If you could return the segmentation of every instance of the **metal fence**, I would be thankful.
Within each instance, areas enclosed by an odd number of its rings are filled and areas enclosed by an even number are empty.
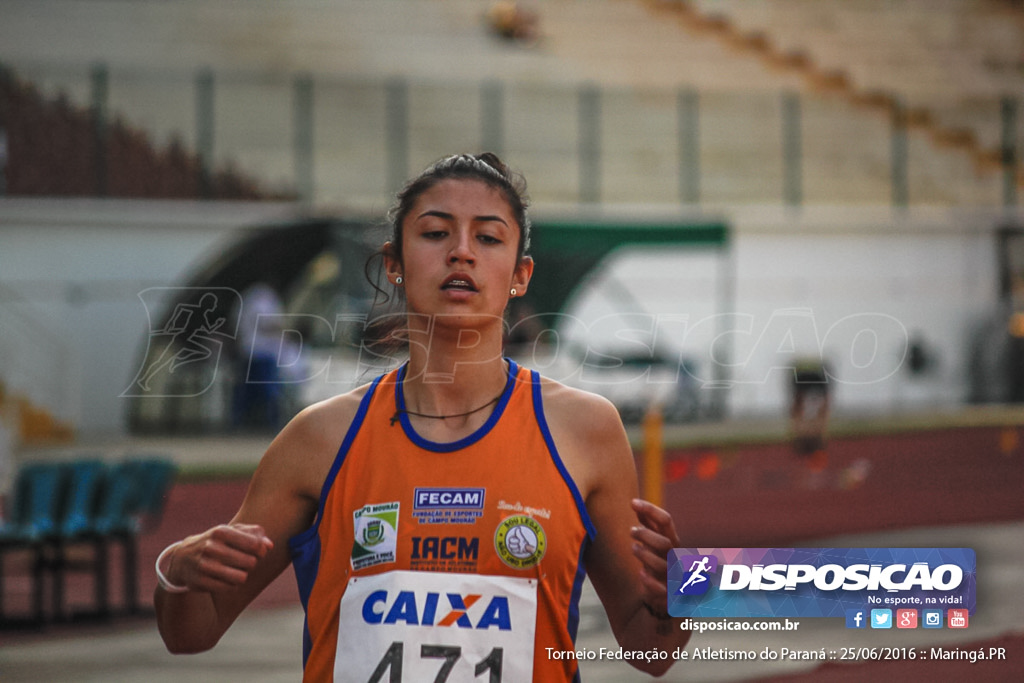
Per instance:
[[[858,105],[830,93],[629,89],[585,83],[563,84],[487,81],[374,80],[317,74],[198,70],[194,72],[84,66],[12,65],[18,74],[52,96],[59,92],[98,116],[98,131],[115,116],[147,131],[158,145],[174,139],[198,153],[205,167],[234,166],[277,192],[293,193],[315,206],[380,210],[406,177],[447,152],[489,149],[503,155],[529,178],[533,200],[539,203],[703,205],[751,204],[1016,205],[1024,131],[1016,97],[935,99],[924,116],[895,99]],[[945,129],[945,137],[935,134],[936,122]]]

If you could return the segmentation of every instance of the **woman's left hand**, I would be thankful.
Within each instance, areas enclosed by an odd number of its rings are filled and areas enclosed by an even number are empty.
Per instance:
[[[631,529],[634,555],[640,560],[643,568],[640,577],[643,601],[659,613],[665,613],[667,609],[667,555],[669,550],[679,546],[679,540],[672,517],[668,512],[660,507],[642,499],[634,499],[631,504],[641,524]]]

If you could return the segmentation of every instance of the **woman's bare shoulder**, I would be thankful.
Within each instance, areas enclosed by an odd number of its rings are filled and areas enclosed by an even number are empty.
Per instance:
[[[577,388],[571,387],[554,380],[542,377],[541,381],[542,397],[545,414],[550,426],[564,427],[578,436],[592,434],[600,438],[602,434],[617,433],[622,430],[621,420],[617,410],[611,402],[603,396]]]
[[[264,454],[251,480],[246,497],[233,522],[261,525],[274,542],[278,543],[298,533],[311,523],[323,486],[368,388],[362,387],[310,406],[299,413],[277,435]]]
[[[606,397],[550,380],[542,379],[542,398],[545,417],[556,449],[586,500],[591,494],[608,486],[629,483],[634,467],[629,441],[617,410]]]
[[[260,469],[274,473],[275,477],[287,479],[297,478],[296,485],[305,492],[318,493],[319,488],[357,414],[370,385],[365,385],[350,391],[310,405],[297,414],[274,439],[261,460]]]
[[[338,447],[353,422],[361,404],[371,385],[366,384],[345,393],[337,395],[310,405],[297,414],[281,433],[280,437],[303,442],[310,446],[321,443]]]

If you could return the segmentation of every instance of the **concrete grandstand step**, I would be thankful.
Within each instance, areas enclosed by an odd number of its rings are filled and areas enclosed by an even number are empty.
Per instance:
[[[546,35],[545,47],[564,60],[577,65],[587,76],[606,82],[637,85],[670,85],[684,83],[698,87],[741,88],[791,87],[797,82],[786,74],[768,74],[763,66],[749,56],[729,50],[713,37],[682,30],[671,15],[663,16],[646,10],[642,3],[611,0],[597,0],[586,3],[586,12],[580,13],[579,3],[540,3]]]
[[[87,13],[70,0],[43,0],[11,10],[0,29],[0,59],[12,59],[85,107],[89,102],[89,65],[99,54],[110,66],[110,111],[148,129],[158,144],[177,136],[190,149],[197,143],[195,96],[197,69],[209,67],[214,75],[214,161],[233,164],[277,187],[293,186],[298,174],[294,135],[296,79],[308,73],[313,80],[312,174],[317,204],[383,207],[394,187],[394,150],[388,148],[388,89],[402,76],[408,105],[406,170],[409,174],[443,153],[499,143],[531,177],[536,201],[578,201],[586,170],[580,168],[579,89],[589,81],[601,85],[599,189],[602,201],[678,201],[684,164],[680,150],[677,96],[686,88],[700,93],[699,162],[706,196],[759,202],[780,200],[784,169],[781,92],[803,92],[802,135],[804,197],[863,196],[886,202],[891,193],[874,189],[889,182],[890,128],[883,98],[866,110],[846,103],[850,121],[837,114],[822,118],[806,92],[844,92],[858,102],[907,82],[905,104],[922,107],[969,87],[993,94],[1006,81],[976,69],[1016,35],[1014,27],[992,28],[992,48],[983,43],[986,29],[997,25],[976,0],[943,0],[938,3],[846,3],[829,0],[731,0],[691,2],[685,16],[654,0],[551,0],[536,2],[543,38],[528,50],[489,36],[479,1],[409,0],[398,5],[349,0],[334,2],[253,0],[241,14],[227,4],[184,0],[172,3],[95,0]],[[953,140],[961,127],[974,130],[979,148],[963,155],[956,169],[942,162],[947,181],[933,171],[923,186],[971,177],[978,155],[988,159],[999,140],[998,104],[977,98],[934,111],[929,120],[948,129],[936,139]],[[500,136],[488,139],[480,84],[492,80],[505,84]],[[79,59],[75,72],[54,76],[53,58]],[[949,45],[970,39],[970,59],[961,63]],[[131,36],[110,33],[115,17],[132,28]],[[960,188],[918,194],[955,199]],[[790,49],[806,50],[806,60],[787,54]]]
[[[810,3],[798,0],[735,2],[704,2],[691,3],[701,11],[719,16],[735,31],[764,33],[766,42],[780,50],[807,52],[805,71],[812,85],[842,94],[855,101],[867,99],[860,93],[889,92],[914,108],[912,124],[929,130],[928,140],[939,150],[958,149],[961,153],[956,161],[929,165],[923,162],[930,151],[918,144],[910,148],[923,169],[913,180],[917,195],[945,203],[964,200],[971,204],[989,202],[999,169],[998,145],[1002,144],[1003,133],[994,141],[992,117],[974,118],[970,107],[959,108],[955,115],[933,113],[923,101],[927,98],[987,97],[998,106],[999,97],[1024,87],[1024,72],[993,67],[1019,61],[1019,45],[1024,35],[1024,20],[1007,21],[1007,8],[977,0],[946,0],[936,3],[818,2]]]

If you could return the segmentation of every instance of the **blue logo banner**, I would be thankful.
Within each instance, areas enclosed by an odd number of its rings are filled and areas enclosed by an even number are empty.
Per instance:
[[[675,617],[840,617],[850,619],[858,611],[868,613],[873,609],[965,609],[973,615],[976,604],[976,555],[970,548],[676,548],[668,553],[668,612]]]

